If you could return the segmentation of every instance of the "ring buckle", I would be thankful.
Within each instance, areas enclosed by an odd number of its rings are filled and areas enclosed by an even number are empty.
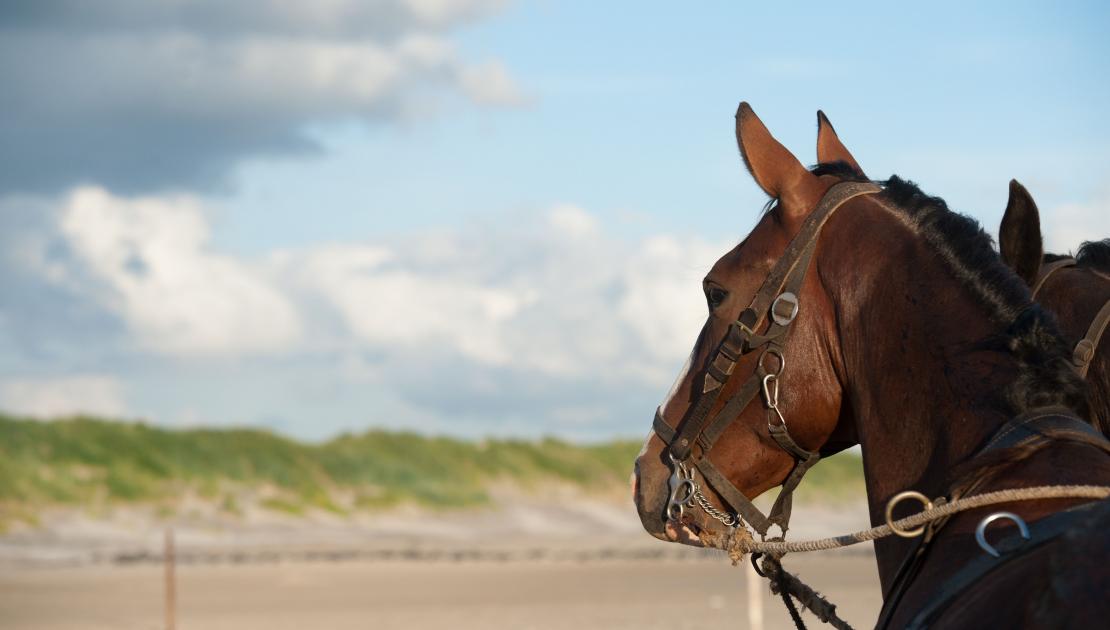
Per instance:
[[[904,530],[897,527],[893,521],[893,511],[895,506],[902,501],[906,499],[915,499],[924,505],[923,510],[929,510],[933,508],[933,502],[925,495],[916,491],[909,490],[897,494],[890,499],[887,504],[885,514],[886,523],[894,534],[904,538],[913,538],[921,535],[926,530],[924,525],[912,530]]]
[[[757,368],[766,374],[777,376],[781,375],[785,367],[785,359],[780,349],[772,345],[768,345],[761,353],[758,361]],[[764,364],[764,359],[768,354],[775,356],[778,360],[778,364],[777,369],[773,372],[768,371]]]

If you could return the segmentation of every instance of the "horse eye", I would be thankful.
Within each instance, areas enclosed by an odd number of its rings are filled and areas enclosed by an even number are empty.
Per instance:
[[[712,310],[719,306],[728,296],[728,292],[718,287],[708,287],[705,292],[706,297],[709,308]]]

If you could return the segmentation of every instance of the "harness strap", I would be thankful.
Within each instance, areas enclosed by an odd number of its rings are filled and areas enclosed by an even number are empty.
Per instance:
[[[745,382],[742,386],[714,418],[697,439],[699,445],[704,453],[708,453],[724,431],[738,415],[751,401],[758,394],[761,387],[761,381],[757,379],[751,379]]]
[[[1015,417],[1000,427],[976,454],[977,456],[993,451],[1017,446],[1028,439],[1044,437],[1050,434],[1056,435],[1063,432],[1092,437],[1105,444],[1106,438],[1088,422],[1078,418],[1070,408],[1059,406],[1049,406],[1028,411]]]
[[[1076,370],[1081,377],[1086,378],[1087,373],[1102,335],[1110,322],[1110,299],[1101,308],[1090,325],[1084,338],[1079,341],[1073,350],[1073,361]]]
[[[1031,296],[1034,300],[1037,294],[1052,274],[1061,269],[1077,265],[1076,259],[1071,258],[1065,258],[1043,265],[1041,268],[1039,276],[1032,288]]]
[[[669,443],[673,441],[675,436],[675,431],[665,421],[662,415],[661,408],[657,408],[653,423],[653,431],[662,439],[664,443]]]
[[[1019,447],[1038,440],[1064,439],[1089,445],[1102,450],[1110,454],[1110,442],[1089,423],[1078,417],[1070,408],[1059,406],[1049,406],[1030,410],[1011,419],[1002,425],[969,460],[970,461],[990,452]],[[924,536],[917,538],[914,548],[900,567],[888,592],[884,594],[884,603],[875,627],[880,630],[887,627],[905,593],[925,562],[931,549],[931,543],[951,517],[947,517],[927,525]],[[964,497],[978,489],[988,478],[979,475],[969,484],[958,482],[949,493],[949,502]],[[1046,519],[1041,519],[1033,523],[1032,527]],[[1002,551],[1002,546],[995,545]]]
[[[759,533],[765,534],[773,523],[785,530],[783,522],[777,518],[777,513],[766,516],[730,481],[719,470],[706,456],[695,460],[695,466],[705,480],[741,517]]]
[[[1072,360],[1075,370],[1082,378],[1086,378],[1090,364],[1093,360],[1102,335],[1110,322],[1110,301],[1106,301],[1098,312],[1091,323],[1086,334],[1076,345],[1073,350]],[[1072,258],[1065,258],[1042,266],[1039,276],[1033,287],[1031,296],[1035,299],[1037,294],[1052,274],[1061,269],[1077,265],[1077,261]]]
[[[784,427],[780,435],[772,429],[772,435],[781,444],[778,435],[782,436],[793,445],[793,449],[788,449],[796,459],[796,464],[784,482],[780,491],[770,511],[771,520],[778,522],[783,533],[787,531],[792,508],[792,501],[793,493],[800,483],[803,477],[821,457],[818,452],[810,452],[800,448],[789,436]]]
[[[997,558],[986,554],[978,556],[966,564],[954,575],[946,579],[935,596],[917,613],[907,626],[907,630],[919,630],[931,627],[943,614],[958,596],[973,584],[992,572],[1065,534],[1079,517],[1098,518],[1100,510],[1105,521],[1110,503],[1105,500],[1085,504],[1052,514],[1029,525],[1029,539],[1025,540],[1019,535],[1011,534],[993,545],[1001,555]]]

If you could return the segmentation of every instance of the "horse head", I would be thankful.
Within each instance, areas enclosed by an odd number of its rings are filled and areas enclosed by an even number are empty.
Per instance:
[[[808,171],[769,131],[746,103],[741,103],[736,116],[736,135],[743,162],[760,188],[774,201],[750,234],[714,264],[702,281],[708,313],[686,365],[659,409],[653,430],[636,462],[634,498],[645,530],[662,539],[698,544],[727,532],[738,516],[760,530],[760,516],[739,505],[785,482],[809,455],[832,443],[842,447],[856,442],[842,406],[841,365],[834,336],[834,315],[818,274],[807,273],[821,226],[811,215],[840,178]],[[818,151],[862,173],[822,113]],[[767,286],[776,273],[782,281],[776,286]],[[776,520],[773,512],[770,520],[785,529],[785,519]]]

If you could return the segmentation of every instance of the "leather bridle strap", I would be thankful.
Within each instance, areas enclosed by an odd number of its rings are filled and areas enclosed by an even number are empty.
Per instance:
[[[1076,259],[1070,258],[1064,258],[1042,266],[1038,277],[1032,288],[1031,296],[1034,300],[1038,293],[1052,274],[1061,269],[1068,267],[1075,266],[1077,263]]]
[[[1110,322],[1110,301],[1106,301],[1090,325],[1084,338],[1079,341],[1073,351],[1073,361],[1076,371],[1082,378],[1086,378],[1087,373],[1099,344],[1102,335]]]
[[[820,231],[834,212],[847,201],[860,195],[877,193],[882,189],[874,184],[863,182],[841,182],[832,186],[806,219],[747,307],[730,327],[706,366],[702,389],[677,431],[668,426],[658,411],[653,426],[656,433],[667,445],[667,452],[675,462],[690,461],[708,484],[741,516],[762,535],[773,524],[778,524],[784,532],[790,515],[791,494],[805,473],[819,458],[818,453],[803,449],[791,438],[784,424],[768,423],[771,437],[797,460],[768,518],[708,460],[708,453],[722,433],[759,394],[767,371],[763,361],[767,354],[775,355],[780,363],[774,368],[781,372],[783,358],[781,342],[798,312],[797,297],[815,252]],[[719,401],[725,384],[732,378],[735,367],[741,356],[765,347],[754,373],[730,398],[716,415],[710,418],[709,414]],[[757,332],[766,319],[766,331]],[[695,443],[700,447],[696,454],[692,448]]]
[[[1103,305],[1090,324],[1086,334],[1076,345],[1073,350],[1072,360],[1074,368],[1081,378],[1086,378],[1090,365],[1093,360],[1102,335],[1110,322],[1110,300]],[[1037,294],[1052,274],[1061,269],[1078,265],[1074,258],[1064,258],[1042,266],[1039,276],[1032,289],[1031,296],[1035,299]]]

